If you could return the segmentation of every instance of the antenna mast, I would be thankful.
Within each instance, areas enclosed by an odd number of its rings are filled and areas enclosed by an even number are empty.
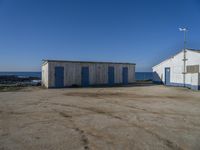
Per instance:
[[[186,80],[186,60],[187,62],[186,55],[186,43],[187,45],[186,36],[186,32],[189,30],[186,28],[179,28],[179,31],[184,32],[184,48],[183,53],[184,51],[183,62],[184,66],[183,71],[183,83],[185,88],[186,82],[185,83]]]

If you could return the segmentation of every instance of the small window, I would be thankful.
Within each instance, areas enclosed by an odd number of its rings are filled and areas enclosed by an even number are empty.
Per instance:
[[[189,65],[191,66],[187,66],[187,73],[198,73],[199,71],[199,65]]]

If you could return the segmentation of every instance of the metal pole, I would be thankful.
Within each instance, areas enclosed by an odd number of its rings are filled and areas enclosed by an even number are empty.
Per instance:
[[[185,51],[186,45],[186,32],[184,31],[183,30],[184,34],[184,47],[183,47]]]
[[[187,29],[185,29],[183,30],[184,34],[184,56],[183,60],[184,64],[183,77],[183,83],[185,88],[186,84],[186,35]]]

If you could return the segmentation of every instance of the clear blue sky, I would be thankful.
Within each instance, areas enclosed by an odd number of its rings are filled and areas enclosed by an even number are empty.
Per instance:
[[[0,0],[0,71],[36,71],[40,70],[41,62],[42,59],[84,60],[97,61],[109,61],[132,62],[137,63],[137,71],[151,71],[151,67],[166,58],[174,54],[182,48],[183,33],[179,32],[178,28],[182,26],[186,26],[190,29],[188,38],[189,38],[188,48],[200,49],[200,0],[109,0]]]

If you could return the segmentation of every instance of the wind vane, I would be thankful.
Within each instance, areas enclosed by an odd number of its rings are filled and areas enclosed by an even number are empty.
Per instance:
[[[184,32],[184,51],[186,48],[186,42],[187,44],[186,39],[186,32],[189,31],[187,28],[179,28],[180,33],[181,32]]]

